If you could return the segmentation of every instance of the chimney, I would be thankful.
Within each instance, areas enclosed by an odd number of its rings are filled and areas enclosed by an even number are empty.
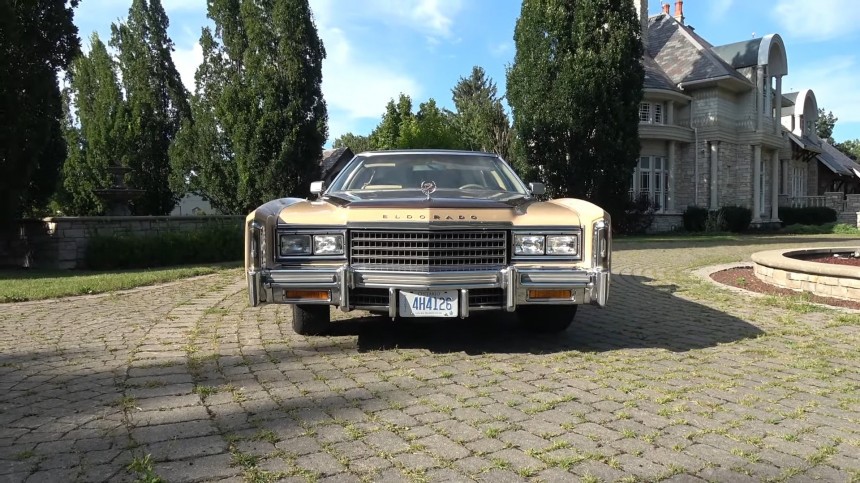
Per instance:
[[[648,27],[649,23],[648,18],[648,0],[634,0],[634,4],[640,21],[641,37],[643,46],[647,51],[648,45]]]
[[[683,4],[683,0],[677,0],[675,4],[675,12],[674,17],[679,23],[684,24]]]
[[[667,3],[663,4],[662,5],[662,11],[664,15],[668,16],[670,13],[670,5]]]

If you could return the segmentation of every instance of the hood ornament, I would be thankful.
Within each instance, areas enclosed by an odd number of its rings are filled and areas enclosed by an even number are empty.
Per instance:
[[[431,194],[436,191],[437,187],[434,181],[422,181],[420,188],[422,192],[426,195],[428,200],[431,199]]]

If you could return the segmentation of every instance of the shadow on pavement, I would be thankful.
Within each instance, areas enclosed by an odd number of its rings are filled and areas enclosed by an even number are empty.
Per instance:
[[[615,275],[609,302],[605,309],[589,306],[581,306],[572,325],[566,331],[555,334],[541,334],[530,331],[520,325],[513,314],[498,312],[483,313],[478,317],[466,319],[422,319],[390,321],[387,317],[371,316],[336,323],[332,336],[357,336],[357,348],[360,352],[380,350],[419,348],[439,353],[462,352],[469,354],[494,353],[549,353],[574,350],[594,352],[633,348],[660,348],[678,352],[715,346],[761,335],[761,330],[745,321],[701,304],[682,299],[673,295],[677,287],[649,285],[650,279],[644,277]]]

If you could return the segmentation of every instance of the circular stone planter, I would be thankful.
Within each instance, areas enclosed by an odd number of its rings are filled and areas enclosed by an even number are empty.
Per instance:
[[[773,285],[827,297],[836,297],[860,302],[860,271],[857,267],[807,261],[800,258],[834,254],[847,254],[855,252],[857,248],[838,247],[832,248],[770,250],[752,254],[755,274],[758,278]]]

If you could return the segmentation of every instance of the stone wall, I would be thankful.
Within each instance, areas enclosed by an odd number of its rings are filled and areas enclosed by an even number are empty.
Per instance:
[[[754,272],[758,278],[770,284],[789,289],[806,292],[821,296],[860,301],[860,278],[856,274],[850,276],[839,273],[831,273],[826,270],[827,264],[817,264],[825,266],[823,271],[814,273],[792,268],[790,264],[771,263],[758,259],[754,256]]]
[[[53,268],[66,269],[85,268],[84,262],[89,239],[94,236],[145,236],[180,231],[191,231],[212,226],[235,225],[239,231],[243,216],[125,216],[123,217],[57,217],[38,220],[26,220],[21,222],[12,244],[17,248],[3,256],[2,264],[43,268]]]

